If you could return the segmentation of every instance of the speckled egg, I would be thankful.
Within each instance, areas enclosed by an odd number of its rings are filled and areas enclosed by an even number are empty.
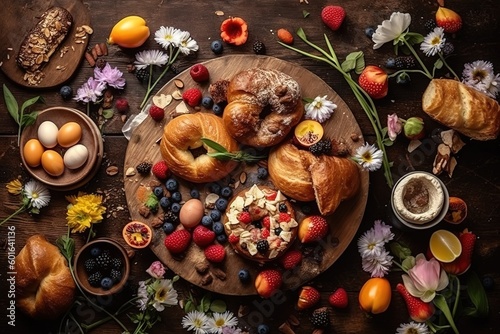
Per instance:
[[[43,146],[40,142],[39,140],[33,138],[27,141],[23,148],[23,156],[25,161],[28,166],[32,167],[36,167],[40,165],[41,163],[41,158],[44,151],[45,150]]]
[[[37,135],[38,139],[42,145],[46,148],[52,148],[56,146],[58,142],[57,139],[59,129],[58,128],[56,124],[50,121],[43,121],[39,126],[37,130]]]
[[[57,133],[57,141],[59,145],[66,148],[72,146],[76,144],[80,141],[82,134],[82,128],[78,123],[74,122],[67,122],[61,127]]]
[[[179,218],[182,225],[187,228],[192,228],[198,224],[199,224],[204,214],[204,209],[203,205],[201,201],[197,199],[191,199],[186,201],[182,207],[179,214]]]
[[[62,156],[57,152],[53,150],[46,150],[42,155],[41,159],[41,163],[44,170],[50,175],[55,176],[61,176],[64,172],[64,164]]]

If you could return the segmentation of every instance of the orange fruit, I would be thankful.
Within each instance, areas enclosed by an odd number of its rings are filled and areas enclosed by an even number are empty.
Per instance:
[[[432,254],[437,260],[441,262],[448,263],[453,261],[460,256],[462,251],[462,247],[459,238],[453,233],[449,231],[445,230],[437,230],[431,235],[429,245],[430,250]]]
[[[152,238],[152,233],[151,229],[147,224],[137,221],[132,221],[125,225],[122,231],[122,235],[124,239],[128,245],[134,248],[138,248],[138,249],[147,247],[150,243]]]

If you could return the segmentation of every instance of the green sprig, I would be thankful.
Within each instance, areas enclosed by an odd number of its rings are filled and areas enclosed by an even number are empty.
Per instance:
[[[224,147],[218,143],[210,139],[206,138],[201,138],[201,141],[210,148],[211,148],[217,152],[208,152],[207,155],[223,161],[227,161],[231,160],[241,162],[256,162],[266,158],[266,156],[259,156],[250,154],[246,152],[240,151],[230,152]]]

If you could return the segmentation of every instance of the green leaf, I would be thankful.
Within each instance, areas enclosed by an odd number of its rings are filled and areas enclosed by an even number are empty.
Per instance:
[[[18,124],[20,124],[19,109],[18,103],[17,102],[15,98],[12,94],[11,92],[5,84],[3,84],[3,92],[5,103],[10,114],[16,122]]]
[[[314,99],[312,98],[303,97],[302,100],[306,103],[310,103],[314,101]]]
[[[21,108],[21,112],[24,113],[25,110],[36,103],[40,100],[42,99],[40,98],[42,97],[38,96],[27,100],[23,103]]]
[[[440,294],[436,294],[435,298],[433,300],[434,305],[442,311],[446,319],[456,334],[457,332],[458,334],[458,329],[457,329],[452,316],[448,305],[446,301],[445,297]]]
[[[192,311],[196,310],[196,308],[194,304],[191,300],[189,300],[185,303],[184,307],[184,311],[187,313],[191,312]]]
[[[305,33],[303,29],[301,28],[299,28],[296,33],[302,40],[307,40],[306,34]]]
[[[356,51],[358,52],[353,52],[349,54],[346,56],[346,60],[356,60],[361,57],[363,56],[363,52],[361,51]]]
[[[201,140],[203,143],[216,151],[221,153],[225,153],[228,152],[226,148],[214,141],[208,138],[203,137]]]
[[[349,72],[354,69],[356,68],[356,60],[354,59],[346,59],[343,63],[342,61],[341,67],[344,72]]]
[[[225,312],[227,310],[227,306],[225,302],[223,300],[217,299],[218,300],[214,300],[210,305],[210,311],[214,312],[221,313]]]
[[[200,302],[199,309],[197,309],[201,312],[205,313],[210,309],[210,305],[211,303],[209,295],[205,295],[201,300]]]
[[[467,276],[467,292],[471,301],[475,307],[473,313],[469,310],[467,311],[467,315],[484,318],[488,316],[489,312],[489,306],[487,297],[483,286],[480,280],[475,272],[469,272]]]
[[[392,254],[393,254],[402,261],[411,256],[411,251],[408,247],[404,247],[404,246],[397,242],[391,242],[389,245],[390,250]]]
[[[74,240],[66,235],[62,236],[56,240],[56,244],[58,247],[60,251],[66,259],[70,262],[74,254],[75,247],[75,243]]]
[[[219,160],[226,161],[232,160],[231,159],[231,154],[229,153],[215,152],[211,152],[213,153],[207,153],[208,156],[213,157]]]
[[[303,15],[303,18],[307,18],[310,14],[308,11],[304,10],[302,11]]]
[[[102,112],[102,114],[105,119],[109,119],[113,117],[114,115],[113,109],[104,109]]]
[[[440,69],[442,68],[444,64],[442,60],[441,59],[437,59],[434,64],[434,66],[436,69]]]
[[[420,44],[424,39],[423,35],[422,35],[418,33],[410,32],[408,32],[405,36],[406,41],[411,45]]]
[[[25,114],[23,115],[21,125],[23,127],[31,125],[35,123],[36,119],[38,116],[38,112],[30,112],[32,113]]]
[[[355,73],[357,74],[361,74],[364,69],[366,64],[365,63],[364,55],[362,55],[362,56],[356,59]]]

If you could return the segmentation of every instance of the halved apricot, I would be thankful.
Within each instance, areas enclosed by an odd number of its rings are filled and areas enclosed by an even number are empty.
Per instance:
[[[150,227],[146,224],[142,222],[138,221],[132,221],[125,225],[122,231],[122,235],[127,244],[132,247],[139,249],[147,247],[150,243],[152,238],[152,232]]]
[[[459,224],[464,221],[464,220],[467,216],[467,205],[465,201],[460,198],[456,197],[451,197],[450,195],[449,202],[449,208],[444,218],[445,221],[452,224]]]
[[[298,124],[295,128],[294,132],[295,138],[299,144],[305,147],[308,147],[316,143],[323,138],[324,131],[323,127],[319,122],[312,120],[304,120]]]

